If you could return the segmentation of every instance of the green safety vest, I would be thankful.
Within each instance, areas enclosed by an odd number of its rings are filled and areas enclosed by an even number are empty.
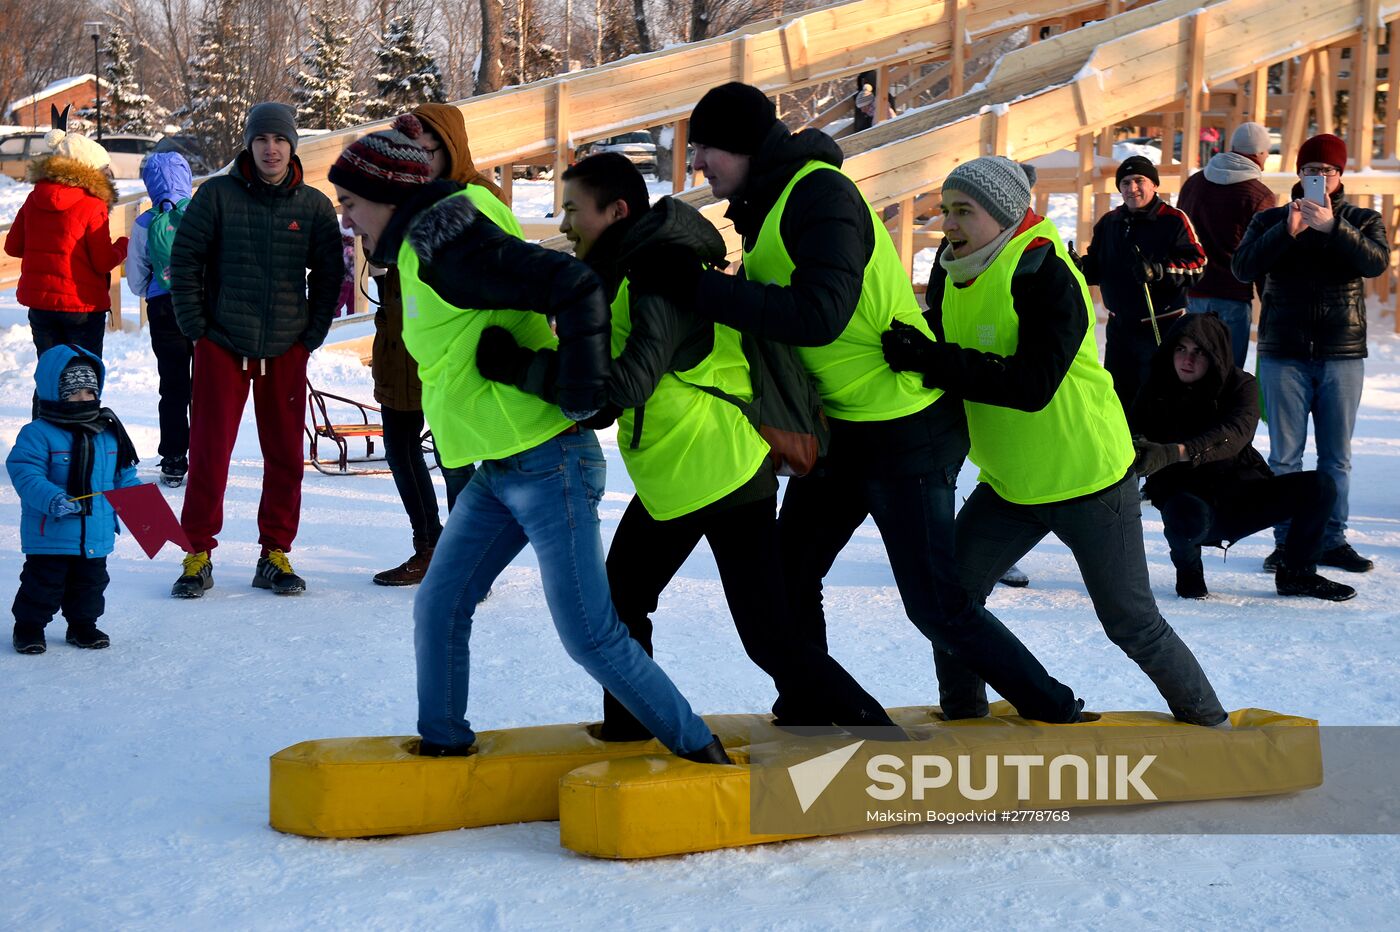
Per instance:
[[[1023,505],[1061,501],[1102,490],[1124,477],[1135,455],[1124,413],[1114,392],[1111,375],[1099,364],[1095,336],[1093,303],[1084,280],[1071,261],[1054,225],[1045,219],[1010,240],[988,268],[965,288],[948,283],[942,298],[943,327],[947,340],[965,347],[1006,357],[1017,351],[1020,323],[1010,298],[1012,277],[1026,248],[1036,238],[1047,239],[1070,270],[1083,297],[1088,329],[1055,395],[1044,409],[1034,412],[965,401],[971,446],[969,458],[980,467],[979,481],[988,483],[1003,499]]]
[[[852,318],[836,340],[822,347],[796,346],[799,357],[815,381],[828,416],[851,421],[887,421],[923,410],[939,398],[943,391],[925,387],[920,372],[893,372],[885,360],[880,337],[895,319],[914,327],[931,339],[936,339],[927,326],[907,275],[882,221],[867,204],[875,234],[875,247],[864,271],[860,298]],[[787,286],[795,267],[782,241],[780,226],[785,204],[798,181],[818,170],[840,171],[825,162],[810,161],[794,174],[764,221],[751,251],[744,251],[743,266],[747,280]]]
[[[638,409],[626,409],[618,419],[618,443],[624,464],[649,515],[660,522],[688,514],[718,500],[744,485],[760,468],[768,454],[769,447],[737,406],[702,390],[699,386],[713,387],[747,402],[752,399],[752,386],[738,331],[715,324],[713,350],[689,370],[664,373],[642,411],[638,435]],[[629,283],[625,278],[612,305],[611,353],[614,359],[620,355],[631,331]]]
[[[443,465],[452,468],[485,460],[500,459],[534,447],[572,424],[555,406],[511,386],[485,379],[476,368],[476,350],[482,331],[491,325],[509,329],[519,344],[529,349],[554,348],[558,343],[544,314],[511,310],[485,311],[459,308],[443,300],[419,278],[420,261],[406,238],[397,255],[404,309],[403,340],[416,363],[423,384],[422,405]],[[520,226],[510,210],[481,185],[469,185],[451,197],[468,197],[479,211],[507,232],[523,239]]]

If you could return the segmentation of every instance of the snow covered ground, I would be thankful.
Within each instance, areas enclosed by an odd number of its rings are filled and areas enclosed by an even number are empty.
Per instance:
[[[124,534],[110,560],[106,652],[83,652],[63,644],[61,619],[51,626],[48,654],[21,657],[0,646],[0,838],[0,929],[701,928],[1397,928],[1393,905],[1400,899],[1400,842],[1394,836],[1001,835],[895,830],[634,863],[597,862],[559,848],[556,824],[518,825],[368,841],[315,841],[279,834],[267,826],[267,757],[285,746],[314,737],[413,733],[415,713],[410,589],[376,588],[369,576],[409,556],[409,529],[389,477],[330,478],[308,471],[294,563],[310,584],[304,597],[282,600],[248,586],[257,554],[255,520],[261,471],[250,407],[235,454],[213,590],[197,603],[168,598],[180,561],[170,547],[152,562]],[[1164,612],[1203,661],[1228,709],[1256,706],[1315,717],[1328,724],[1399,724],[1394,595],[1400,582],[1400,348],[1391,317],[1373,309],[1372,352],[1355,447],[1351,540],[1378,563],[1348,604],[1278,599],[1260,565],[1271,540],[1259,534],[1207,563],[1210,601],[1178,601],[1157,514],[1147,510],[1146,535],[1153,582]],[[599,716],[599,691],[556,642],[528,548],[497,583],[476,624],[472,719],[480,729],[590,720]],[[1164,709],[1148,680],[1102,635],[1067,550],[1050,538],[1023,561],[1032,586],[995,592],[990,605],[1094,709]],[[936,702],[928,645],[904,618],[879,537],[867,523],[835,565],[827,591],[832,652],[889,706]],[[708,551],[702,545],[668,591],[656,616],[658,658],[699,711],[759,711],[771,704],[771,685],[741,654]],[[108,403],[123,417],[154,478],[157,370],[144,334],[108,334]],[[0,295],[0,456],[29,416],[34,355],[23,313],[11,292]],[[314,355],[310,375],[323,389],[369,399],[369,371],[332,346]],[[9,598],[20,568],[18,497],[0,482],[0,585]],[[632,490],[608,432],[609,490],[600,510],[610,539]],[[166,491],[177,513],[184,490]]]

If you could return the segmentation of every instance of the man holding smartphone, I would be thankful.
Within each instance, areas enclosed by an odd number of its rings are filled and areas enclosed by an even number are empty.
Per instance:
[[[1263,281],[1262,307],[1258,335],[1258,376],[1263,392],[1270,437],[1269,465],[1276,475],[1300,471],[1311,412],[1319,469],[1335,481],[1338,495],[1315,562],[1353,572],[1369,572],[1374,562],[1358,554],[1346,540],[1351,442],[1362,389],[1367,343],[1364,279],[1382,275],[1389,260],[1388,237],[1378,212],[1347,203],[1342,178],[1348,158],[1344,141],[1332,134],[1321,134],[1308,139],[1299,150],[1296,164],[1300,179],[1288,204],[1256,214],[1233,258],[1232,269],[1241,281]],[[1265,569],[1275,570],[1280,561],[1288,523],[1275,526],[1276,548],[1265,561]],[[1315,200],[1319,186],[1324,198]]]

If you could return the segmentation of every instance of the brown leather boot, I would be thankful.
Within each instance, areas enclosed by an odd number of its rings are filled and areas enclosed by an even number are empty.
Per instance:
[[[418,548],[413,556],[397,567],[376,574],[373,578],[374,583],[383,586],[407,586],[420,584],[428,569],[433,553],[433,547]]]

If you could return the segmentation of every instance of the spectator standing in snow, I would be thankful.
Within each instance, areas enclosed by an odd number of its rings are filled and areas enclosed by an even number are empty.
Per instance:
[[[140,170],[152,207],[137,217],[132,230],[127,266],[128,283],[133,292],[146,298],[146,320],[159,375],[160,471],[163,483],[174,488],[182,484],[188,470],[189,422],[193,345],[180,329],[175,317],[171,294],[171,248],[175,231],[192,194],[192,171],[184,155],[171,151],[150,154]],[[151,235],[153,223],[156,235]]]
[[[303,182],[293,109],[283,104],[262,102],[250,110],[244,132],[244,145],[229,174],[205,180],[185,211],[172,251],[172,297],[179,327],[194,344],[189,483],[180,520],[193,547],[171,592],[176,598],[198,598],[213,584],[211,554],[223,522],[223,503],[231,457],[248,394],[252,393],[263,460],[262,492],[258,515],[260,556],[252,585],[282,595],[304,592],[305,581],[293,572],[288,557],[300,519],[308,353],[321,345],[328,331],[343,274],[340,235],[334,209],[326,196]]]
[[[21,655],[46,652],[45,627],[60,608],[67,622],[67,643],[94,650],[109,647],[109,637],[95,625],[105,610],[104,592],[109,580],[105,559],[115,546],[116,514],[102,492],[138,484],[135,449],[115,413],[99,404],[105,373],[100,357],[84,348],[63,344],[43,352],[36,368],[36,419],[22,427],[6,460],[8,474],[21,502],[21,547],[26,556],[12,610],[14,615],[13,646]]]
[[[474,610],[495,578],[528,543],[534,547],[553,621],[567,652],[671,750],[694,761],[728,763],[723,747],[656,663],[626,633],[609,596],[597,510],[605,487],[605,461],[594,432],[578,425],[604,407],[610,323],[602,285],[586,266],[563,254],[522,241],[518,223],[505,205],[484,186],[428,179],[430,156],[414,142],[423,129],[410,114],[395,121],[394,130],[369,134],[346,149],[328,172],[348,225],[363,237],[373,265],[397,268],[406,313],[404,339],[422,374],[424,408],[448,464],[483,463],[452,510],[414,604],[421,755],[450,756],[469,754],[476,737],[466,718],[470,670],[470,642]],[[516,343],[530,350],[558,344],[558,406],[483,376],[492,361],[478,352],[483,332],[492,325],[506,328]],[[545,314],[558,318],[557,342]]]
[[[958,654],[1028,718],[1051,722],[1076,722],[1083,701],[1051,676],[1025,646],[959,584],[953,559],[953,507],[957,472],[967,451],[966,423],[960,402],[924,385],[918,374],[893,372],[880,354],[880,334],[896,320],[928,332],[912,287],[885,228],[853,182],[840,172],[841,148],[819,129],[790,135],[761,89],[731,82],[708,91],[691,114],[690,132],[696,169],[704,173],[716,196],[730,200],[727,214],[744,240],[743,275],[698,269],[692,262],[639,264],[627,270],[632,287],[656,293],[705,318],[763,338],[793,345],[820,393],[831,430],[829,455],[808,475],[788,481],[779,521],[789,605],[798,634],[826,648],[826,626],[821,597],[823,578],[867,515],[879,528],[908,617],[937,649]],[[962,716],[981,712],[944,705],[945,713]],[[780,701],[779,718],[795,712]]]
[[[33,161],[26,178],[35,185],[14,219],[5,242],[6,253],[21,259],[21,272],[15,298],[27,308],[33,341],[39,355],[57,344],[75,344],[101,356],[107,316],[111,309],[110,274],[126,258],[128,241],[124,235],[113,243],[110,228],[110,208],[117,200],[108,153],[101,146],[81,135],[54,129],[44,138],[51,153]]]
[[[1206,254],[1207,264],[1200,280],[1188,290],[1187,308],[1190,313],[1215,312],[1229,329],[1234,364],[1245,368],[1252,320],[1253,284],[1236,279],[1231,267],[1234,254],[1254,214],[1275,206],[1276,195],[1259,180],[1271,144],[1267,129],[1259,123],[1242,123],[1231,136],[1231,150],[1213,156],[1202,171],[1185,180],[1176,204],[1188,216]]]
[[[984,600],[1003,571],[1051,532],[1071,549],[1106,635],[1151,679],[1178,720],[1213,727],[1227,718],[1198,660],[1158,611],[1148,577],[1133,444],[1112,381],[1098,361],[1089,291],[1052,223],[1032,212],[1028,178],[1019,164],[1001,157],[981,157],[958,165],[946,180],[941,195],[946,248],[939,258],[928,294],[930,324],[937,340],[914,328],[894,327],[883,335],[885,357],[893,369],[923,373],[923,381],[963,400],[971,443],[970,458],[980,469],[977,487],[958,514],[955,553],[962,585],[977,599]],[[944,701],[961,716],[987,713],[985,685],[961,659],[943,651],[934,655]]]
[[[1100,285],[1103,301],[1109,313],[1103,364],[1113,378],[1114,388],[1126,412],[1146,376],[1151,357],[1172,320],[1185,314],[1187,288],[1199,279],[1207,260],[1188,217],[1180,210],[1164,203],[1156,192],[1160,183],[1157,167],[1145,156],[1131,156],[1118,165],[1116,183],[1124,203],[1104,215],[1096,224],[1083,261],[1083,276],[1090,285]]]
[[[1356,590],[1316,575],[1313,561],[1336,495],[1335,483],[1323,473],[1308,470],[1275,477],[1251,443],[1260,418],[1256,379],[1231,361],[1230,332],[1215,314],[1191,314],[1179,321],[1154,357],[1150,373],[1129,417],[1133,431],[1147,440],[1141,460],[1147,498],[1160,510],[1176,576],[1176,592],[1181,598],[1202,599],[1208,596],[1201,556],[1202,544],[1233,543],[1280,520],[1291,519],[1282,562],[1276,572],[1276,589],[1280,595],[1303,595],[1334,601],[1352,599]]]
[[[1374,562],[1358,554],[1346,540],[1352,437],[1361,395],[1367,351],[1367,321],[1363,280],[1384,274],[1389,261],[1388,237],[1379,213],[1347,202],[1342,178],[1347,159],[1345,143],[1332,134],[1312,136],[1300,147],[1296,165],[1299,176],[1323,176],[1328,203],[1323,206],[1304,199],[1301,183],[1294,186],[1290,203],[1262,212],[1253,218],[1233,259],[1234,274],[1243,281],[1264,282],[1258,338],[1258,376],[1262,386],[1270,439],[1269,465],[1276,475],[1300,471],[1311,417],[1319,470],[1333,479],[1337,495],[1316,562],[1354,572],[1369,572]],[[1288,530],[1286,522],[1275,527],[1276,549],[1265,562],[1271,571],[1281,561]]]

